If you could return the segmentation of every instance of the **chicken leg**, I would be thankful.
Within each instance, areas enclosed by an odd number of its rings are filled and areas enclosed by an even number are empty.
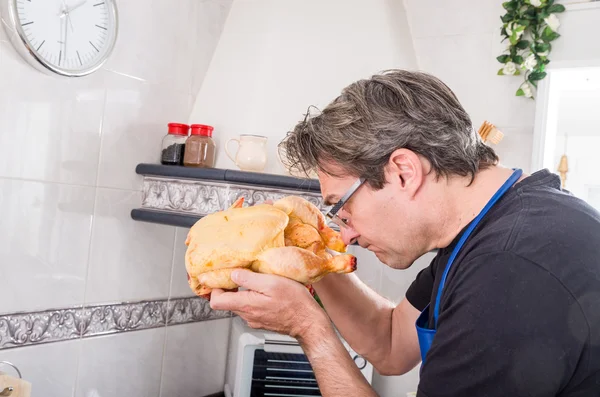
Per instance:
[[[347,254],[335,255],[329,259],[325,259],[305,249],[291,246],[287,247],[273,248],[259,254],[251,267],[254,272],[279,275],[296,281],[306,285],[314,283],[330,273],[350,273],[356,270],[356,257]]]
[[[261,253],[253,263],[250,269],[255,272],[282,276],[306,285],[314,283],[329,273],[350,273],[356,270],[356,257],[346,254],[333,256],[329,259],[325,259],[307,250],[301,248],[290,246],[269,249]],[[231,290],[239,287],[231,279],[231,274],[236,268],[228,268],[209,271],[198,276],[196,293],[201,296],[209,294],[215,288]]]
[[[346,246],[339,233],[327,226],[325,217],[318,208],[308,201],[298,196],[287,196],[273,203],[273,205],[286,213],[290,217],[289,228],[298,221],[302,223],[307,224],[315,228],[318,232],[328,248],[338,252],[346,252]]]
[[[285,229],[285,246],[294,246],[306,249],[325,259],[331,258],[331,254],[326,249],[325,243],[315,228],[307,224],[297,221]]]

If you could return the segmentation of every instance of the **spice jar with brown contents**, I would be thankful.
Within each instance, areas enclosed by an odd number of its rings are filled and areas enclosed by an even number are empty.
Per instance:
[[[216,147],[212,138],[213,128],[212,126],[197,124],[193,124],[191,127],[191,134],[187,140],[185,145],[184,166],[193,167],[213,168],[215,164],[215,152]]]

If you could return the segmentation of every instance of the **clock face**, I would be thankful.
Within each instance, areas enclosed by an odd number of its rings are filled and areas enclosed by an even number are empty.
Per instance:
[[[14,4],[14,22],[21,38],[27,45],[37,60],[47,68],[57,73],[69,76],[79,76],[91,73],[99,68],[109,56],[114,46],[117,33],[117,20],[116,7],[113,0],[11,0]]]

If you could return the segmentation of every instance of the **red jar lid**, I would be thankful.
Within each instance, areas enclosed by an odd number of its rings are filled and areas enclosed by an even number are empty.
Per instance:
[[[177,135],[183,135],[187,136],[190,127],[186,124],[176,123],[169,123],[168,126],[168,134]]]
[[[212,126],[206,125],[196,124],[192,124],[191,127],[191,135],[197,135],[209,137],[212,137],[213,132],[214,128]]]

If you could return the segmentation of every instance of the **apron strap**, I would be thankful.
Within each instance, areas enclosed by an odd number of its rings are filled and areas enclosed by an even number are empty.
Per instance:
[[[473,231],[482,219],[498,200],[519,180],[522,174],[522,169],[516,169],[489,201],[486,205],[472,222],[462,236],[452,252],[445,269],[438,289],[434,306],[433,321],[433,329],[437,329],[437,325],[439,314],[439,310],[443,289],[450,269],[456,257]]]

